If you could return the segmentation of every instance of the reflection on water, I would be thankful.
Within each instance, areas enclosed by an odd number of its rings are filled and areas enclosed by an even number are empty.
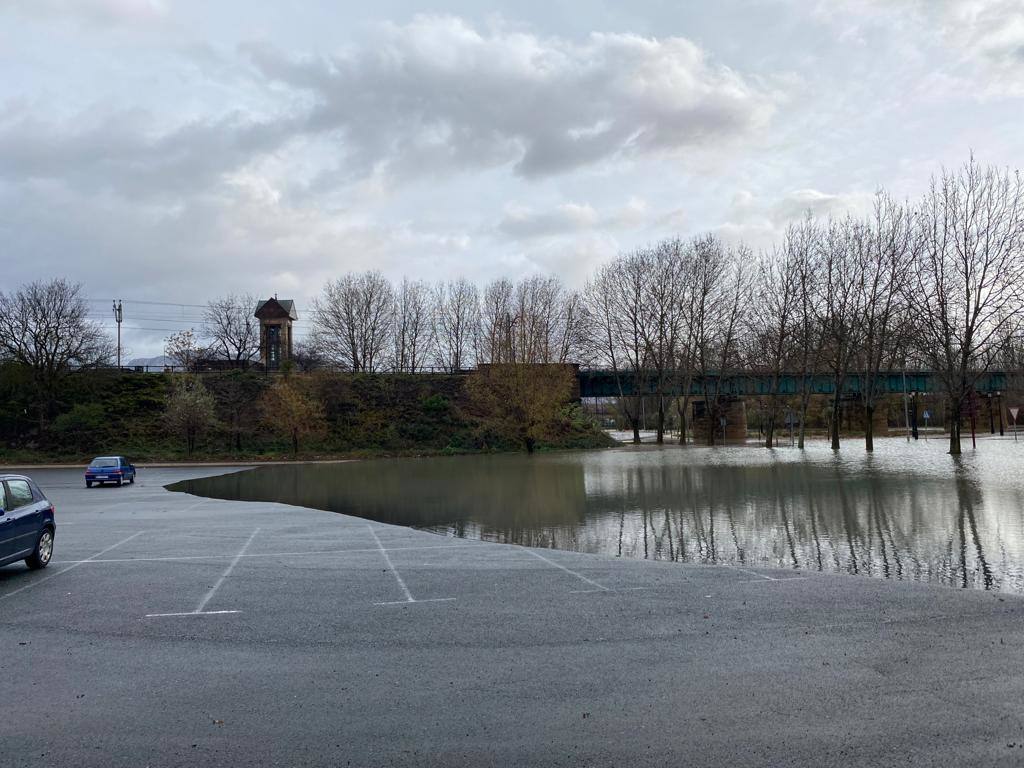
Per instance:
[[[1024,482],[1020,470],[1024,446],[990,439],[979,443],[979,450],[956,459],[945,454],[943,441],[908,443],[883,439],[872,457],[853,445],[836,455],[825,446],[768,451],[751,447],[632,447],[600,452],[382,460],[342,464],[268,466],[245,472],[179,483],[171,488],[218,498],[273,501],[324,509],[463,537],[648,559],[819,570],[1021,592],[1024,588]]]

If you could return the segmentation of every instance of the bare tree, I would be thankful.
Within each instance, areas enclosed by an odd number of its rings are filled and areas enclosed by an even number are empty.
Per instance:
[[[914,289],[909,299],[920,322],[920,352],[948,391],[950,410],[950,454],[961,453],[961,418],[975,389],[977,379],[990,368],[999,346],[996,341],[1022,310],[1022,286],[1024,282],[1024,185],[1019,174],[980,165],[972,158],[956,172],[945,171],[933,181],[918,210],[914,279]]]
[[[907,320],[905,297],[905,278],[911,265],[912,251],[911,244],[912,228],[908,210],[880,191],[876,196],[864,254],[863,276],[864,296],[861,322],[862,332],[857,355],[863,375],[860,393],[865,419],[865,447],[867,451],[873,451],[874,421],[875,410],[882,395],[882,384],[879,380],[880,373],[892,365],[900,348],[893,340],[900,335]]]
[[[479,290],[465,278],[445,283],[438,283],[434,289],[435,326],[434,331],[435,360],[440,367],[449,372],[456,372],[469,368],[472,364],[470,357],[473,343],[476,338],[480,311]]]
[[[566,289],[557,277],[530,276],[514,284],[506,279],[498,279],[487,285],[483,293],[476,347],[478,362],[495,364],[507,362],[526,363],[559,363],[574,362],[583,352],[585,332],[582,303],[579,295]]]
[[[721,417],[723,401],[727,393],[723,391],[723,380],[738,361],[739,343],[743,319],[749,300],[750,279],[747,264],[751,259],[750,251],[744,245],[735,250],[729,249],[714,235],[706,235],[694,241],[694,297],[689,322],[692,326],[695,366],[700,377],[708,428],[707,443],[714,446],[716,427]]]
[[[322,294],[314,301],[312,340],[324,356],[349,370],[360,372],[376,372],[385,365],[394,329],[395,291],[380,272],[369,271],[362,273],[350,273],[325,285]]]
[[[81,286],[61,279],[44,282],[38,281],[26,285],[11,293],[0,293],[0,359],[24,365],[31,371],[40,431],[54,414],[59,386],[64,377],[73,370],[110,364],[113,353],[112,341],[99,324],[89,320],[87,303],[81,296]]]
[[[514,362],[514,344],[513,335],[515,311],[514,306],[515,287],[510,280],[502,278],[491,282],[485,287],[480,304],[480,317],[475,345],[477,362],[487,364],[496,364]]]
[[[683,330],[683,297],[687,262],[684,256],[685,248],[679,239],[662,241],[653,250],[641,252],[647,276],[643,286],[641,332],[646,349],[647,364],[655,380],[655,398],[657,407],[656,442],[660,444],[664,442],[666,403],[669,390],[676,382],[676,370],[679,360],[678,351]]]
[[[819,305],[820,295],[818,288],[820,277],[818,268],[821,254],[821,230],[809,212],[802,221],[787,228],[785,246],[787,257],[796,268],[798,281],[797,290],[795,340],[797,350],[798,384],[798,448],[803,449],[805,445],[807,416],[813,391],[812,378],[819,370],[824,342]]]
[[[635,253],[621,255],[612,262],[601,267],[586,287],[585,292],[592,332],[591,343],[595,359],[611,368],[619,395],[619,405],[633,432],[633,443],[640,444],[640,421],[647,352],[643,327],[643,308],[645,273],[642,254]]]
[[[423,367],[433,340],[433,320],[429,285],[422,281],[411,281],[404,277],[396,293],[394,315],[395,319],[393,339],[394,345],[394,357],[393,366],[396,371],[414,373]]]
[[[253,314],[258,301],[253,295],[242,295],[231,294],[209,301],[204,314],[204,335],[209,338],[212,352],[239,365],[250,363],[258,356],[260,340],[260,324]]]
[[[823,356],[832,374],[834,391],[830,421],[831,447],[837,451],[840,447],[840,438],[842,395],[850,369],[851,361],[860,343],[863,325],[865,293],[864,288],[864,261],[862,257],[869,238],[866,224],[848,217],[842,220],[830,221],[821,238],[821,255],[818,265],[820,275],[817,283],[819,298],[816,308],[823,333]]]
[[[798,251],[792,247],[788,239],[782,248],[762,253],[758,261],[755,279],[755,293],[748,316],[749,324],[749,341],[748,360],[756,370],[768,374],[767,410],[765,422],[765,447],[773,447],[779,408],[779,392],[782,374],[793,356],[793,340],[798,330],[798,318],[801,272]]]
[[[193,372],[202,350],[199,345],[197,337],[193,329],[188,329],[171,334],[165,340],[164,353],[174,367],[179,368],[186,372]]]

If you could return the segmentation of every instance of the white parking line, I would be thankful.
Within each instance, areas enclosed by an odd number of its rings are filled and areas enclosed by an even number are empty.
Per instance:
[[[524,547],[519,547],[524,551],[545,562],[552,566],[557,568],[569,574],[582,581],[595,587],[596,591],[610,591],[609,588],[598,583],[532,550]]]
[[[237,610],[203,611],[205,607],[230,574],[261,529],[257,527],[213,586],[200,601],[196,609],[190,612],[177,612],[146,614],[145,618],[172,617],[217,615],[241,613]]]
[[[106,553],[116,548],[141,535],[146,531],[140,531],[102,550],[91,557],[76,562],[52,574],[35,580],[19,588],[0,596],[0,600],[10,597],[47,581],[63,574]]]
[[[201,560],[216,560],[232,558],[232,555],[211,555],[194,555],[124,558],[91,559],[68,561],[53,561],[53,564],[100,564],[146,562],[183,562]],[[379,552],[379,548],[366,548],[265,553],[245,554],[242,558],[258,558],[296,556],[352,554]],[[457,545],[436,545],[426,546],[392,547],[386,548],[387,552],[414,550],[422,550],[464,548],[475,546],[475,544],[459,544]]]
[[[145,618],[166,617],[204,616],[213,615],[236,614],[241,612],[237,610],[221,610],[219,611],[214,611],[200,612],[196,611],[186,612],[147,614]]]
[[[374,603],[374,605],[382,606],[387,605],[397,605],[415,603],[438,602],[450,602],[455,600],[456,598],[415,599],[398,571],[394,566],[388,554],[389,550],[384,547],[376,533],[372,525],[367,524],[367,527],[377,545],[378,550],[382,556],[389,569],[393,574],[405,597],[404,601],[391,601]]]
[[[218,580],[200,602],[194,613],[198,614],[202,613],[203,609],[212,598],[220,587],[243,556],[260,529],[261,528],[257,527],[231,562]]]
[[[743,573],[757,577],[757,579],[768,581],[776,581],[801,580],[807,578],[802,576],[794,577],[773,577],[758,573],[738,566],[727,564],[720,564],[724,567],[739,571]]]

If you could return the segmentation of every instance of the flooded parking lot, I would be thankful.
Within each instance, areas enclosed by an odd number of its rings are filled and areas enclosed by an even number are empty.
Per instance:
[[[909,443],[896,438],[879,441],[873,456],[852,441],[837,454],[821,443],[804,450],[784,449],[769,451],[752,446],[716,447],[641,446],[597,452],[380,460],[348,463],[269,466],[231,475],[185,481],[173,489],[216,498],[279,502],[334,511],[459,537],[643,559],[834,572],[1024,593],[1024,443],[988,438],[959,458],[947,455],[942,439]]]

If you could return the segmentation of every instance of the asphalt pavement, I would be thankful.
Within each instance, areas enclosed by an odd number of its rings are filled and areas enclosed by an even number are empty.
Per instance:
[[[53,563],[45,571],[29,572],[21,563],[0,569],[0,766],[632,766],[1023,765],[1024,754],[1024,597],[865,578],[778,570],[657,563],[453,539],[347,516],[277,504],[208,500],[164,490],[164,484],[222,469],[141,469],[136,486],[85,489],[77,470],[37,470],[32,474],[56,504],[58,527]]]

